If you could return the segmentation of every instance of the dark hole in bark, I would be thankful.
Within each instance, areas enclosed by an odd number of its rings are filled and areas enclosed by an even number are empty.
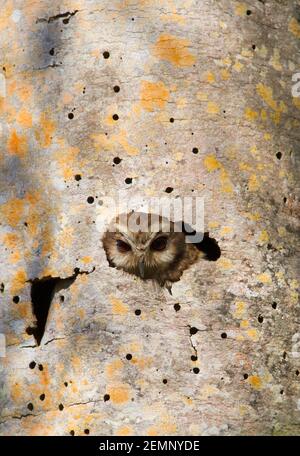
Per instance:
[[[31,300],[33,313],[36,319],[35,326],[28,327],[26,330],[27,334],[33,335],[38,346],[40,345],[45,329],[51,303],[55,293],[63,289],[67,289],[76,279],[79,274],[91,274],[95,269],[94,267],[91,272],[85,271],[81,271],[77,268],[76,268],[73,275],[67,278],[53,277],[46,277],[39,279],[30,280],[31,286]],[[43,370],[43,366],[40,364],[38,369]]]

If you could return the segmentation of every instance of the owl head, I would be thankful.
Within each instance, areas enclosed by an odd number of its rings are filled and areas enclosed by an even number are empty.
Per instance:
[[[154,214],[148,214],[140,212],[134,212],[127,214],[120,214],[112,221],[102,240],[109,264],[114,267],[135,275],[143,279],[153,279],[160,283],[164,282],[165,273],[177,263],[184,253],[185,245],[185,235],[177,229],[177,225],[165,218]]]

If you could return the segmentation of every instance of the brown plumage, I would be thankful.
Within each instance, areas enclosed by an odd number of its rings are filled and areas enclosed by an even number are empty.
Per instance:
[[[138,212],[127,214],[121,214],[112,221],[102,240],[108,261],[111,266],[137,276],[144,280],[153,280],[170,291],[173,282],[178,282],[185,270],[200,258],[215,260],[220,256],[218,252],[219,248],[216,242],[205,233],[203,241],[197,244],[186,243],[186,231],[184,231],[182,222],[174,223],[164,217]],[[217,250],[213,255],[209,251],[212,246]],[[137,223],[134,227],[131,223]]]

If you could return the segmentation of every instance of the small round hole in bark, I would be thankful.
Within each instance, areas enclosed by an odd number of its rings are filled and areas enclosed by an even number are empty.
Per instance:
[[[131,360],[132,359],[132,355],[131,354],[127,354],[126,357],[127,360]]]
[[[136,309],[135,311],[135,315],[138,316],[142,315],[141,314],[141,310],[140,309]]]
[[[17,304],[17,302],[18,304],[20,300],[19,296],[14,296],[13,298],[13,302]]]
[[[94,197],[90,196],[87,198],[87,202],[90,204],[93,204],[94,202]]]
[[[197,374],[200,372],[200,369],[196,367],[194,369],[193,367],[193,371],[196,375]]]
[[[29,367],[30,369],[34,369],[36,365],[36,363],[37,362],[33,361],[29,363]]]
[[[68,118],[71,120],[74,118],[74,114],[72,112],[68,114]]]
[[[175,303],[174,305],[174,309],[177,313],[181,308],[181,307],[179,303]]]
[[[221,338],[226,339],[227,337],[227,333],[223,332],[222,334],[221,332]]]
[[[104,59],[108,59],[110,57],[110,53],[108,51],[104,51],[103,54]]]
[[[109,394],[105,394],[103,398],[104,399],[104,403],[105,402],[110,400],[110,395]]]

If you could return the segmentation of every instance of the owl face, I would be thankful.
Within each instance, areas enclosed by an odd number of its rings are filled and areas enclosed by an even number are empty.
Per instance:
[[[103,244],[109,263],[113,266],[135,275],[143,279],[155,279],[159,282],[167,270],[182,257],[185,247],[185,235],[181,232],[176,232],[174,223],[163,217],[156,216],[156,219],[151,218],[151,214],[139,213],[134,213],[134,223],[130,224],[130,218],[132,214],[123,214],[118,216],[111,224],[108,230],[103,237]]]

